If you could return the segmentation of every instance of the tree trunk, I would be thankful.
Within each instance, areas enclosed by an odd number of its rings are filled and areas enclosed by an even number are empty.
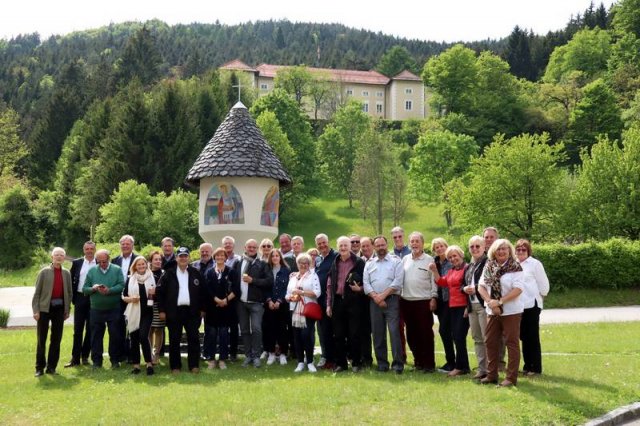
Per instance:
[[[381,177],[379,177],[378,184],[378,195],[377,193],[378,201],[377,210],[378,233],[382,235],[383,229],[382,231],[383,225],[383,213],[382,186],[382,182]]]
[[[450,230],[452,226],[452,214],[450,210],[448,209],[447,208],[444,212],[444,214],[447,226],[447,229]]]

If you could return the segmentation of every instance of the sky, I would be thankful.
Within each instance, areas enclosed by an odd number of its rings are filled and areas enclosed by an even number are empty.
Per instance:
[[[274,19],[287,19],[294,22],[340,23],[350,27],[365,29],[410,39],[441,41],[470,41],[507,37],[516,24],[539,34],[563,28],[571,16],[583,11],[589,6],[590,0],[404,0],[396,5],[393,1],[331,0],[315,1],[285,0],[247,0],[236,2],[221,0],[183,0],[177,1],[153,0],[105,0],[98,2],[87,0],[23,0],[4,3],[0,17],[0,38],[8,39],[19,34],[38,32],[43,39],[52,34],[63,34],[125,21],[144,21],[155,18],[170,24],[199,22],[212,24],[217,20],[224,24],[235,24],[251,21]],[[604,4],[607,8],[615,1],[605,0]]]

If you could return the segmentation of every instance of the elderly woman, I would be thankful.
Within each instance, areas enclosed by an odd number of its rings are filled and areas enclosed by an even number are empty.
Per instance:
[[[482,276],[482,272],[486,263],[487,259],[485,252],[485,244],[484,239],[480,236],[476,235],[471,237],[468,244],[471,255],[471,261],[467,266],[464,277],[464,286],[463,290],[467,296],[467,310],[475,352],[478,363],[478,371],[473,378],[479,380],[485,378],[487,374],[487,365],[485,343],[485,338],[487,318],[483,299],[478,294],[478,284]]]
[[[265,304],[265,312],[263,318],[263,325],[265,345],[265,350],[269,353],[267,363],[267,365],[272,365],[278,359],[281,365],[287,364],[286,353],[288,352],[289,340],[288,338],[289,334],[288,326],[289,320],[289,305],[286,303],[285,298],[289,280],[290,272],[279,249],[273,249],[269,255],[268,266],[270,272],[273,276],[274,282],[271,292],[267,297]],[[280,354],[276,357],[276,344],[278,345]]]
[[[273,241],[267,238],[266,238],[261,241],[261,242],[259,246],[258,253],[258,258],[264,262],[267,263],[269,259],[269,255],[272,250],[273,250],[274,246]]]
[[[448,319],[451,329],[451,338],[454,342],[455,348],[454,361],[452,370],[447,375],[451,377],[470,373],[469,363],[466,345],[466,338],[469,327],[469,322],[467,316],[467,298],[463,291],[465,269],[464,254],[463,250],[458,246],[453,245],[447,248],[446,252],[446,256],[452,266],[444,276],[440,276],[435,263],[431,263],[429,266],[435,278],[436,284],[440,287],[448,289],[449,293],[448,308]]]
[[[525,375],[534,376],[542,373],[541,350],[539,331],[539,323],[540,313],[543,307],[543,298],[549,293],[549,282],[542,263],[538,260],[532,257],[532,245],[527,239],[519,239],[516,244],[516,253],[517,259],[523,270],[524,276],[524,289],[521,297],[524,309],[522,316],[520,328],[520,338],[522,342],[522,355],[524,362],[523,370]]]
[[[129,280],[122,293],[122,300],[127,304],[124,314],[127,321],[127,329],[131,342],[131,350],[130,355],[133,366],[132,374],[140,374],[140,349],[141,347],[146,365],[146,375],[153,375],[154,373],[149,335],[153,318],[153,296],[155,295],[156,281],[146,259],[142,256],[137,256],[131,263]]]
[[[498,239],[493,243],[488,252],[488,258],[478,288],[478,292],[484,301],[488,318],[485,341],[488,363],[487,376],[479,382],[483,384],[498,383],[498,360],[501,341],[504,335],[508,354],[508,360],[506,370],[506,379],[500,383],[502,387],[517,385],[518,369],[520,358],[519,341],[520,325],[523,309],[523,304],[520,296],[524,287],[524,276],[522,268],[516,259],[513,245],[507,239]]]
[[[439,321],[439,334],[442,341],[445,354],[445,364],[437,370],[440,372],[448,373],[454,369],[455,359],[455,355],[454,346],[452,338],[451,325],[449,319],[449,289],[446,287],[438,287],[438,297],[436,309],[436,313]],[[431,243],[431,248],[439,276],[445,276],[451,267],[451,264],[446,257],[447,243],[443,238],[434,238]]]
[[[311,258],[310,271],[314,271],[318,261],[319,256],[319,252],[317,248],[312,248],[307,251],[307,253]]]
[[[62,338],[65,320],[69,317],[72,294],[72,279],[69,271],[62,267],[66,254],[64,249],[56,246],[51,253],[52,264],[40,270],[36,279],[35,290],[32,300],[33,317],[37,323],[37,343],[35,376],[40,378],[45,372],[45,367],[47,374],[56,374],[56,368],[59,360],[60,346]],[[46,341],[50,327],[51,333],[48,355],[45,358]]]
[[[312,261],[311,256],[305,253],[300,253],[296,259],[296,261],[299,271],[291,275],[288,285],[285,299],[290,302],[290,306],[292,313],[292,324],[294,339],[294,345],[298,362],[297,366],[294,372],[298,373],[303,371],[306,363],[309,372],[314,373],[318,370],[313,363],[313,356],[315,341],[315,320],[308,318],[303,315],[304,305],[308,303],[316,303],[321,294],[321,289],[319,279],[316,273],[310,270],[310,266]]]
[[[208,336],[206,352],[209,356],[208,360],[208,369],[214,369],[216,365],[215,357],[216,351],[216,343],[219,342],[219,354],[218,367],[222,370],[227,369],[226,362],[229,357],[229,328],[234,317],[233,304],[231,303],[240,293],[240,285],[234,270],[226,264],[227,256],[224,248],[218,247],[213,252],[214,266],[208,269],[204,276],[205,292],[204,302],[205,318],[205,332]]]

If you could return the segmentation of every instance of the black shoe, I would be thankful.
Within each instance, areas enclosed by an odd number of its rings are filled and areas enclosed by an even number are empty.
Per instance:
[[[113,362],[111,368],[114,369],[119,369],[120,367],[120,362]]]
[[[436,370],[439,372],[442,373],[448,373],[452,371],[454,369],[448,364],[449,363],[445,364]]]
[[[403,369],[398,368],[394,368],[394,371],[396,375],[402,375],[403,373]]]
[[[47,368],[45,371],[46,374],[53,375],[58,375],[58,373],[54,370],[56,369]]]
[[[90,362],[88,358],[82,358],[81,364],[84,366],[86,366],[90,365]]]
[[[68,368],[78,366],[81,364],[79,362],[75,360],[71,360],[71,361],[64,365],[64,368]]]
[[[96,370],[101,369],[103,368],[102,364],[95,364],[95,362],[92,366],[92,370]]]
[[[336,373],[345,372],[346,370],[346,368],[341,366],[336,366],[333,368],[333,372]]]
[[[146,369],[146,373],[148,377],[149,376],[154,375],[154,368],[150,366],[149,365]]]
[[[131,372],[131,374],[136,375],[140,374],[140,368],[133,368]]]
[[[389,367],[379,366],[377,368],[378,373],[379,372],[383,372],[385,373],[389,371]]]
[[[435,373],[436,370],[432,368],[431,369],[429,368],[425,368],[421,371],[426,374],[430,374]]]
[[[357,373],[361,371],[361,367],[355,366],[352,367],[352,372],[355,373]]]
[[[34,376],[35,377],[40,377],[44,375],[44,374],[43,370],[36,370]]]

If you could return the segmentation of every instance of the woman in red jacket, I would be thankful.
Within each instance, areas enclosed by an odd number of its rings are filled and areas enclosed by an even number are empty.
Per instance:
[[[449,316],[452,336],[455,348],[455,365],[453,370],[447,374],[451,377],[470,373],[470,369],[466,344],[466,338],[469,327],[468,315],[466,310],[467,306],[467,298],[463,291],[465,266],[463,250],[459,246],[453,245],[446,249],[446,256],[452,266],[445,276],[440,276],[434,263],[430,264],[430,269],[434,274],[437,285],[441,287],[445,287],[449,289]]]

